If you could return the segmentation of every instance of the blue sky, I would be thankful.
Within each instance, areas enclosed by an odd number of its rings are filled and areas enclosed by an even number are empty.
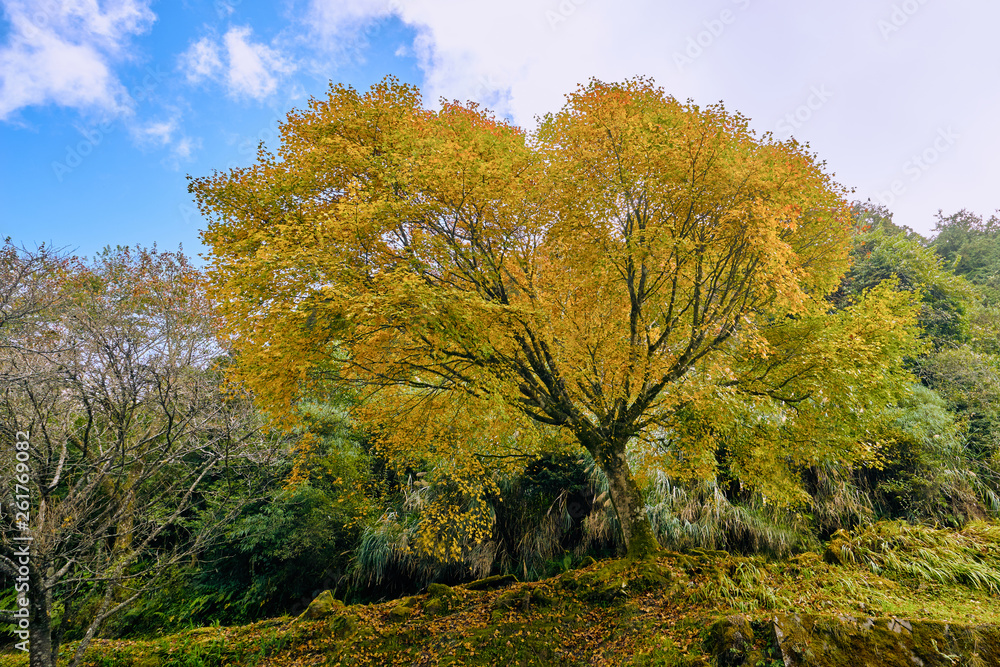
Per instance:
[[[325,92],[331,80],[363,89],[390,73],[421,87],[428,106],[442,98],[480,101],[531,129],[536,116],[560,108],[564,94],[592,76],[611,81],[646,74],[678,98],[705,104],[721,101],[750,117],[756,130],[807,141],[843,185],[855,188],[855,198],[888,204],[897,222],[931,235],[938,209],[948,214],[964,208],[990,216],[1000,205],[1000,133],[995,126],[1000,115],[1000,42],[992,33],[1000,18],[1000,5],[984,0],[843,0],[837,3],[798,3],[757,0],[667,0],[660,2],[585,0],[286,0],[282,1],[0,0],[0,234],[30,247],[43,242],[89,255],[106,245],[139,244],[204,253],[198,234],[204,223],[186,192],[186,177],[250,164],[259,141],[275,148],[277,123],[292,109]]]

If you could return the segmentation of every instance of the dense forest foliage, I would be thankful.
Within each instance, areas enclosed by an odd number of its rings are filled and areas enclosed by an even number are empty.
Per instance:
[[[33,363],[25,345],[55,322],[80,322],[78,289],[88,289],[90,343],[126,357],[105,362],[123,364],[140,351],[146,382],[159,382],[149,328],[136,328],[131,339],[115,339],[138,309],[120,289],[142,290],[145,304],[162,307],[157,292],[180,266],[192,280],[186,299],[175,304],[177,339],[189,341],[188,352],[174,351],[174,371],[188,383],[207,382],[199,424],[178,464],[193,472],[203,463],[196,451],[222,447],[207,420],[224,417],[226,444],[251,443],[220,455],[216,470],[197,487],[198,498],[165,534],[135,556],[141,577],[151,577],[157,560],[166,559],[156,587],[133,599],[140,582],[120,586],[111,599],[127,603],[104,623],[105,636],[140,636],[217,622],[230,624],[301,611],[317,592],[328,588],[347,602],[378,600],[418,591],[431,582],[454,582],[505,572],[528,581],[557,573],[589,558],[614,554],[622,547],[603,476],[586,453],[566,449],[513,459],[484,479],[477,495],[462,489],[447,475],[447,465],[426,456],[399,468],[372,447],[373,436],[354,427],[350,414],[358,397],[336,390],[301,407],[307,424],[293,433],[271,432],[261,418],[236,413],[245,409],[239,396],[209,395],[227,357],[216,341],[196,327],[197,273],[179,253],[109,250],[91,263],[55,262],[55,255],[27,253],[7,245],[4,256],[8,290],[4,295],[5,429],[42,434],[56,447],[68,443],[64,477],[49,501],[55,508],[73,495],[71,464],[82,465],[91,451],[148,437],[160,409],[190,414],[194,408],[172,395],[159,405],[118,393],[131,411],[128,416],[110,399],[123,389],[100,377],[79,377],[80,369],[41,367],[42,351]],[[914,383],[889,410],[879,435],[879,456],[872,464],[840,469],[815,466],[800,470],[809,498],[787,506],[768,503],[759,493],[732,483],[720,448],[718,474],[709,479],[679,480],[655,470],[644,471],[644,498],[658,541],[668,549],[706,548],[784,556],[811,548],[838,530],[889,518],[940,526],[956,526],[1000,511],[997,452],[1000,427],[1000,315],[996,303],[1000,256],[1000,227],[966,211],[940,218],[932,241],[894,224],[888,211],[859,204],[854,208],[853,265],[829,301],[834,309],[893,276],[898,289],[919,294],[923,349],[906,362]],[[108,526],[108,511],[133,481],[147,473],[137,459],[122,459],[94,488],[93,515],[66,532],[65,547],[53,546],[53,564],[72,548],[93,550],[87,557],[105,566],[120,526]],[[104,599],[95,566],[51,586],[53,623],[65,640],[79,638]],[[474,502],[489,519],[489,533],[466,535],[455,525],[461,560],[440,559],[420,545],[428,525],[438,534],[437,507]],[[174,557],[201,532],[214,535],[182,561]],[[104,546],[77,543],[95,525],[105,526]],[[48,384],[80,388],[79,399],[64,389],[59,405]],[[118,312],[93,304],[96,295],[105,295]],[[4,607],[12,607],[13,587],[7,584]],[[87,338],[78,332],[76,352]],[[220,511],[233,514],[220,524]],[[137,521],[126,513],[116,521]]]
[[[452,426],[426,438],[411,416],[394,423],[376,409],[403,404],[375,380],[400,372],[383,366],[365,377],[329,361],[296,368],[282,338],[251,340],[259,354],[247,359],[247,330],[224,321],[227,295],[218,262],[206,275],[179,252],[118,248],[81,261],[48,248],[22,249],[8,242],[0,251],[0,431],[7,444],[28,433],[31,456],[24,467],[12,456],[0,462],[3,539],[0,543],[0,609],[16,610],[18,518],[12,514],[16,482],[30,489],[32,617],[50,636],[46,652],[75,639],[151,636],[184,627],[239,623],[301,611],[323,589],[348,603],[381,600],[417,592],[433,582],[452,583],[508,572],[526,582],[559,573],[594,558],[625,553],[636,534],[623,526],[606,450],[564,435],[540,392],[527,395],[537,423],[513,420],[483,393],[445,412]],[[940,217],[930,240],[897,223],[883,207],[856,202],[848,211],[846,256],[816,270],[829,249],[822,245],[788,276],[829,274],[809,306],[789,306],[797,297],[790,291],[744,305],[764,314],[757,337],[734,335],[744,311],[726,311],[704,361],[688,359],[701,375],[687,381],[650,438],[628,438],[627,464],[641,499],[639,509],[659,547],[674,550],[701,548],[782,557],[814,549],[840,532],[886,519],[953,528],[1000,513],[1000,220],[963,211]],[[315,302],[301,321],[266,320],[269,327],[309,338],[317,328],[344,342],[357,333]],[[253,272],[240,278],[247,322],[285,297]],[[588,140],[590,130],[571,115],[550,118],[545,129],[563,149]],[[404,301],[417,295],[428,310],[434,293],[401,283],[386,317],[409,317]],[[247,372],[296,388],[279,410],[274,394],[256,395]],[[503,127],[491,124],[486,130],[512,146],[508,178],[533,159]],[[318,278],[268,263],[291,293]],[[483,119],[452,107],[441,113],[468,131]],[[351,349],[355,359],[399,342],[377,337]],[[218,226],[208,233],[220,248],[249,243]],[[231,194],[234,183],[203,181],[196,187],[228,192],[234,209],[249,205]],[[727,159],[770,165],[768,154],[720,152]],[[476,386],[491,387],[474,360],[460,372]],[[467,314],[450,313],[451,325],[470,346]],[[760,275],[761,290],[785,278],[783,264]],[[454,382],[434,360],[420,359],[424,373]],[[548,192],[568,208],[586,192]],[[296,183],[277,179],[272,186],[294,201]],[[437,180],[408,185],[445,197]],[[739,124],[739,119],[715,112],[705,123]],[[801,178],[822,180],[805,160]],[[570,229],[559,252],[575,253]],[[249,255],[269,263],[266,244]],[[422,138],[446,143],[433,126]],[[327,358],[349,357],[343,342]],[[749,255],[740,272],[765,260]],[[568,316],[563,336],[580,323]],[[485,442],[502,432],[503,446]],[[373,298],[364,308],[388,308]],[[16,642],[16,618],[6,640]],[[569,267],[561,281],[579,278]],[[395,348],[403,358],[417,348]]]
[[[57,261],[55,256],[5,247],[4,342],[6,356],[3,428],[43,434],[58,460],[63,442],[67,443],[63,475],[47,497],[64,530],[50,555],[54,565],[78,559],[80,571],[51,584],[53,626],[64,641],[80,638],[104,600],[106,573],[123,522],[139,522],[139,513],[110,514],[152,466],[140,456],[117,459],[92,489],[91,514],[75,523],[67,507],[86,472],[73,470],[115,443],[142,443],[165,411],[175,412],[186,448],[164,474],[199,472],[209,449],[218,450],[218,462],[173,524],[150,504],[140,521],[168,528],[131,557],[136,579],[118,584],[109,598],[120,608],[99,630],[106,636],[143,636],[216,622],[232,624],[301,611],[319,591],[329,589],[347,602],[379,600],[416,592],[431,582],[451,583],[505,572],[528,581],[557,573],[587,560],[617,553],[622,546],[603,476],[586,453],[564,448],[534,456],[515,457],[486,472],[481,489],[470,493],[448,476],[448,464],[425,455],[401,466],[384,458],[350,416],[359,397],[335,390],[302,406],[305,424],[292,433],[269,429],[262,417],[246,413],[245,397],[214,393],[227,357],[211,335],[197,333],[198,273],[176,252],[109,250],[89,264]],[[840,468],[813,466],[799,470],[809,497],[790,505],[771,504],[756,491],[733,483],[720,447],[717,474],[707,479],[676,479],[656,470],[642,470],[645,506],[661,546],[678,550],[697,547],[780,556],[810,549],[839,530],[885,519],[952,527],[1000,512],[997,451],[1000,444],[1000,313],[997,306],[1000,242],[998,223],[964,211],[940,218],[932,241],[894,224],[888,211],[859,204],[854,207],[853,264],[829,302],[838,309],[883,280],[895,277],[897,289],[919,294],[923,348],[906,362],[913,384],[889,410],[878,436],[878,457],[869,464]],[[99,368],[120,370],[141,359],[144,384],[113,385],[106,377],[80,377],[80,368],[43,366],[44,350],[26,350],[44,326],[80,321],[80,289],[87,289],[90,320],[78,330],[73,349],[111,355]],[[487,515],[489,532],[463,535],[461,524],[452,529],[461,547],[461,559],[440,559],[423,547],[422,530],[440,534],[439,508],[455,504]],[[123,288],[140,292],[161,326],[172,311],[186,350],[166,354],[150,342],[151,328],[139,327],[122,339],[135,308]],[[206,382],[198,407],[172,396],[123,395],[124,386],[158,386],[169,368],[189,386]],[[158,292],[181,266],[192,282],[184,300]],[[141,454],[164,457],[166,442]],[[3,607],[14,606],[9,577]],[[212,535],[191,551],[192,535]],[[80,539],[101,525],[101,539]],[[163,484],[156,476],[142,484]]]

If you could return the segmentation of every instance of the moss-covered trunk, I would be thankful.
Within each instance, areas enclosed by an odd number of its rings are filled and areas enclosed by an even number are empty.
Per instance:
[[[659,548],[646,512],[644,499],[633,477],[625,455],[625,445],[606,444],[595,458],[608,479],[610,497],[618,518],[628,557],[638,559],[644,558],[656,552]]]

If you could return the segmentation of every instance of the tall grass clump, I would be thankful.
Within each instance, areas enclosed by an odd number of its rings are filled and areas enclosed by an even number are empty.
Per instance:
[[[464,499],[464,509],[488,518],[491,528],[485,535],[464,536],[457,532],[458,558],[446,561],[418,548],[419,534],[432,509],[446,499],[456,500],[445,476],[419,473],[400,486],[400,500],[377,520],[366,526],[352,558],[351,581],[356,590],[382,594],[397,593],[420,588],[433,581],[450,582],[510,573],[527,582],[550,576],[590,556],[613,555],[621,542],[605,479],[587,455],[556,453],[529,459],[520,470],[495,475],[491,481],[494,491],[481,497]]]
[[[850,532],[842,531],[835,533],[826,553],[826,559],[833,562],[858,566],[884,577],[911,583],[923,581],[947,584],[959,584],[1000,594],[1000,526],[983,522],[972,522],[960,531],[933,528],[896,521],[888,522],[882,521]]]
[[[870,496],[878,506],[880,517],[959,527],[970,521],[983,518],[1000,510],[1000,499],[997,495],[997,478],[990,461],[975,456],[967,423],[951,412],[939,391],[917,384],[909,396],[900,402],[885,438],[889,445],[883,454],[887,464],[878,470],[869,470],[863,477],[868,483]]]
[[[617,525],[614,521],[607,489],[607,481],[589,456],[562,453],[541,457],[529,462],[520,474],[503,477],[499,480],[500,498],[496,506],[497,522],[494,535],[497,544],[498,571],[514,573],[524,580],[532,580],[551,575],[588,555],[613,554],[618,545]]]
[[[476,540],[457,532],[459,558],[442,559],[420,547],[420,534],[429,508],[445,499],[454,500],[454,490],[445,475],[435,482],[425,481],[421,473],[411,477],[400,487],[401,502],[384,512],[380,518],[364,527],[357,547],[351,557],[349,580],[355,594],[364,598],[393,596],[418,590],[435,581],[454,581],[487,576],[494,569],[495,547],[490,540]],[[493,510],[491,506],[476,508],[491,517]]]
[[[747,554],[759,553],[780,556],[814,547],[816,542],[809,531],[807,519],[801,515],[753,500],[746,504],[737,504],[730,500],[716,481],[696,482],[685,486],[677,483],[663,473],[657,473],[647,492],[647,512],[658,540],[663,547],[681,551],[696,548],[730,551]]]

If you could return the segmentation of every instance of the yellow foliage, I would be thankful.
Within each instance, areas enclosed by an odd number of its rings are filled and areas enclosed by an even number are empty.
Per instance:
[[[437,111],[425,110],[416,89],[388,78],[363,95],[342,85],[287,117],[278,154],[261,153],[256,165],[192,181],[191,189],[212,221],[203,238],[209,244],[213,295],[224,311],[224,330],[239,357],[234,372],[276,414],[291,421],[297,399],[330,380],[354,386],[363,400],[357,417],[380,435],[380,446],[398,460],[418,451],[438,457],[501,457],[535,451],[546,439],[577,443],[590,451],[612,479],[611,494],[619,514],[633,515],[635,483],[621,457],[627,445],[682,435],[685,462],[697,475],[709,472],[718,446],[733,446],[745,470],[767,467],[751,444],[732,445],[724,429],[679,425],[677,415],[703,413],[702,422],[758,411],[809,416],[801,430],[777,429],[764,442],[798,438],[786,448],[791,461],[862,455],[864,447],[823,446],[816,409],[802,413],[800,394],[822,407],[824,391],[870,391],[883,377],[853,384],[857,368],[877,371],[891,339],[867,334],[876,310],[857,320],[825,313],[824,300],[847,268],[849,217],[843,191],[801,145],[755,136],[742,115],[680,103],[643,78],[613,85],[594,80],[571,94],[561,112],[546,116],[530,135],[472,104],[446,103]],[[886,297],[878,301],[888,329],[908,335],[911,309]],[[782,396],[777,377],[797,377],[795,396]],[[837,332],[863,336],[851,345],[826,330]],[[790,407],[754,406],[758,396]],[[628,542],[634,519],[623,521]]]

